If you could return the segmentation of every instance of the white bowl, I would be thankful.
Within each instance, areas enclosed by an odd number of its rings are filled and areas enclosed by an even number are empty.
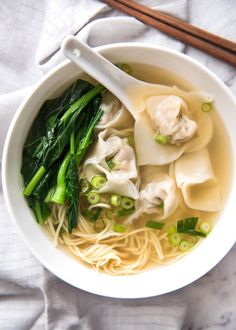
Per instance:
[[[22,152],[23,145],[30,127],[39,109],[45,100],[49,98],[54,92],[69,82],[75,80],[80,71],[70,61],[65,61],[45,76],[20,106],[12,122],[6,139],[3,156],[3,188],[6,202],[12,218],[25,242],[36,258],[49,270],[63,280],[76,287],[89,292],[105,296],[123,298],[135,298],[148,297],[163,294],[180,288],[194,281],[206,273],[224,257],[233,245],[236,239],[235,203],[236,197],[236,188],[235,175],[233,174],[231,190],[223,212],[214,227],[210,235],[197,247],[190,253],[171,265],[159,267],[145,271],[137,275],[116,277],[98,273],[88,268],[61,249],[53,247],[52,242],[42,227],[37,224],[22,194],[23,182],[20,172]],[[99,52],[113,62],[152,64],[174,72],[193,83],[197,88],[215,95],[216,106],[221,114],[228,131],[232,146],[233,160],[235,165],[236,145],[236,102],[228,89],[216,76],[203,66],[187,56],[167,48],[150,46],[142,44],[126,44],[107,45],[97,48]]]

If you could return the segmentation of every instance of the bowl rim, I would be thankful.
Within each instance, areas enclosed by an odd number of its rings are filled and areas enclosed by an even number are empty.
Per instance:
[[[68,278],[66,278],[52,268],[50,264],[47,260],[43,259],[39,252],[31,246],[21,227],[15,218],[11,201],[10,193],[7,180],[7,162],[9,150],[9,145],[14,128],[19,116],[24,109],[28,102],[45,82],[58,71],[71,64],[70,60],[64,60],[64,61],[51,70],[44,76],[38,82],[20,104],[12,120],[5,140],[2,158],[2,180],[3,192],[7,208],[14,223],[23,240],[33,255],[39,260],[42,265],[59,278],[75,287],[85,291],[103,296],[118,298],[126,298],[130,299],[137,298],[143,298],[155,296],[171,292],[181,288],[193,282],[203,276],[215,266],[230,250],[236,241],[236,237],[225,244],[224,247],[213,261],[206,263],[201,271],[192,274],[187,280],[185,279],[179,278],[177,282],[171,284],[169,290],[155,290],[153,287],[153,292],[144,293],[138,291],[128,295],[123,292],[113,291],[115,292],[104,290],[104,288],[90,289],[89,285],[85,287],[81,287],[77,284],[76,284]],[[104,51],[114,48],[140,48],[166,52],[173,55],[181,58],[203,71],[214,80],[216,81],[219,86],[223,89],[227,96],[234,104],[236,107],[236,100],[232,93],[226,85],[211,71],[202,64],[189,56],[178,51],[166,47],[147,44],[145,43],[128,42],[126,43],[120,43],[112,44],[96,47],[95,50],[102,53]]]

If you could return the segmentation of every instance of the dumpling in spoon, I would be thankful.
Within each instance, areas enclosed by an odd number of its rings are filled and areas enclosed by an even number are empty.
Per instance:
[[[158,96],[154,98],[150,98],[147,102],[147,112],[151,119],[153,128],[155,131],[155,135],[158,144],[158,138],[160,139],[159,143],[168,143],[178,145],[189,140],[193,137],[197,130],[197,126],[196,122],[190,119],[187,115],[188,111],[187,106],[183,99],[179,97],[174,95],[168,96]]]
[[[196,107],[196,103],[200,105],[205,99],[209,102],[209,97],[201,92],[184,92],[176,89],[176,93],[178,92],[182,97],[175,95],[162,95],[149,97],[146,102],[146,110],[136,119],[134,132],[138,165],[159,165],[168,164],[179,158],[185,152],[191,152],[202,148],[208,144],[212,136],[213,128],[211,118],[209,114],[205,113]]]

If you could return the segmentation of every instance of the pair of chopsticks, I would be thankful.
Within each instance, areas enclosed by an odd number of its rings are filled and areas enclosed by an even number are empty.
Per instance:
[[[189,24],[182,20],[145,6],[137,3],[131,0],[101,0],[105,3],[127,14],[136,18],[146,24],[151,26],[172,37],[201,50],[209,54],[234,66],[236,66],[236,43],[221,37],[213,34],[195,26]]]

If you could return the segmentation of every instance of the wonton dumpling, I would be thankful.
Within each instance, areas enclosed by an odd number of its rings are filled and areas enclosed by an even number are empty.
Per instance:
[[[128,127],[132,125],[133,119],[131,115],[125,107],[114,95],[109,92],[106,92],[103,97],[102,100],[100,107],[103,111],[104,112],[101,118],[98,123],[97,122],[96,128],[100,130],[103,130],[110,127],[118,129],[123,129]]]
[[[127,136],[131,134],[130,130],[119,131],[112,129],[108,129],[99,133],[98,137],[98,141],[86,160],[85,161],[82,172],[89,180],[95,175],[103,173],[107,176],[107,182],[104,187],[99,190],[100,193],[111,192],[116,193],[136,199],[139,197],[139,193],[138,189],[139,185],[139,181],[136,162],[135,152],[128,142]],[[110,169],[107,163],[107,160],[112,160],[114,167]]]
[[[196,122],[188,118],[187,114],[187,106],[183,99],[177,96],[173,95],[167,96],[160,96],[152,97],[147,100],[147,111],[152,121],[153,127],[158,134],[164,135],[169,137],[169,143],[174,144],[179,144],[183,142],[187,141],[193,137],[197,130],[197,126]]]
[[[175,174],[177,186],[181,189],[183,196],[185,202],[188,207],[199,210],[206,211],[219,211],[221,203],[220,189],[216,178],[213,172],[208,151],[204,148],[193,153],[185,154],[180,157],[175,163]]]
[[[110,154],[107,156],[112,160],[115,165],[110,171],[109,176],[112,178],[120,180],[125,180],[130,179],[137,178],[137,170],[134,150],[133,149],[129,144],[127,138],[123,138],[116,136],[110,136],[106,141],[106,142],[110,147]]]
[[[185,152],[193,152],[206,146],[209,142],[212,136],[213,130],[213,126],[210,114],[204,112],[196,108],[196,105],[193,106],[190,101],[193,99],[197,105],[201,105],[203,100],[209,100],[210,97],[207,98],[206,94],[201,92],[189,92],[189,93],[182,91],[182,93],[185,97],[185,100],[180,102],[180,97],[166,95],[152,97],[147,100],[147,111],[143,112],[136,118],[134,132],[137,160],[138,165],[161,165],[168,164],[176,160]],[[168,111],[168,103],[169,101],[176,106],[173,117],[172,118],[162,117],[161,127],[165,130],[166,134],[172,132],[174,134],[175,141],[182,142],[181,144],[167,144],[163,145],[155,142],[154,137],[156,132],[155,109],[158,104],[162,103],[161,110],[161,114],[165,113],[165,107]],[[177,127],[175,124],[175,113],[181,109],[183,122],[177,122]],[[193,136],[189,141],[185,141],[187,136]],[[192,116],[194,121],[188,118],[188,116]],[[191,104],[191,109],[186,105]],[[163,103],[164,98],[168,101],[164,102]],[[176,88],[176,91],[181,91]],[[197,130],[195,131],[197,124]]]
[[[139,198],[136,202],[135,208],[135,212],[129,217],[128,222],[132,221],[140,216],[144,213],[149,214],[157,214],[158,219],[164,219],[170,215],[174,212],[178,205],[178,199],[175,182],[171,177],[164,173],[159,172],[155,177],[157,177],[153,181],[148,183],[141,189]],[[163,202],[164,206],[160,207]]]

